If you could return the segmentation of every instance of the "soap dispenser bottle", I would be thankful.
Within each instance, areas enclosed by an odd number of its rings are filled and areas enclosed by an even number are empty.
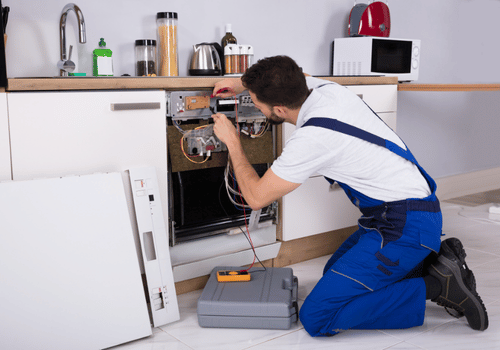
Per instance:
[[[100,38],[99,47],[93,51],[93,76],[113,76],[113,71],[112,52],[110,49],[106,48],[106,44],[104,38]]]

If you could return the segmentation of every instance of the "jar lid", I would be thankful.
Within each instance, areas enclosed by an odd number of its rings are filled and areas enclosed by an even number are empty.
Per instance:
[[[239,45],[239,53],[242,55],[247,55],[248,53],[248,46],[246,45]]]
[[[135,41],[135,46],[156,46],[156,40],[148,39],[140,39]]]
[[[158,12],[157,15],[157,19],[168,18],[166,19],[170,18],[177,19],[178,17],[177,13],[175,12]]]
[[[238,54],[239,50],[239,46],[236,44],[227,44],[224,49],[224,53],[227,55],[231,55]]]

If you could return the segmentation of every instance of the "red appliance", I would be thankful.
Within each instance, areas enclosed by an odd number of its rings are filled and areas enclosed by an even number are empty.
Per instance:
[[[356,4],[352,9],[350,13],[349,19],[348,36],[366,36],[389,37],[390,33],[390,14],[388,6],[385,3],[378,1],[368,4]]]

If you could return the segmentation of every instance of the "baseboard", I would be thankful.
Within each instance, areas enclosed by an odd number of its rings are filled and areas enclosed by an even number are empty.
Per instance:
[[[440,178],[436,179],[437,187],[437,195],[440,200],[444,200],[463,196],[481,192],[494,190],[500,188],[500,167],[473,172]]]

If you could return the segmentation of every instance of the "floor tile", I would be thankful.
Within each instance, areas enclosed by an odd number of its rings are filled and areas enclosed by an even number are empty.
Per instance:
[[[160,327],[165,332],[187,345],[194,350],[226,350],[232,350],[245,349],[256,344],[259,344],[302,328],[300,322],[292,326],[290,330],[250,329],[210,328],[199,327],[196,309],[197,301],[202,291],[189,293],[179,296],[179,303],[181,311],[181,321]]]
[[[400,342],[399,340],[391,336],[375,330],[358,331],[354,330],[346,331],[331,337],[311,338],[304,329],[291,333],[261,344],[254,346],[248,349],[255,350],[293,350],[306,349],[310,350],[325,349],[360,350],[378,350],[385,349]]]
[[[471,329],[463,319],[459,319],[428,331],[407,341],[408,343],[419,346],[428,350],[439,350],[443,349],[464,350],[479,349],[483,350],[490,349],[500,349],[500,302],[489,305],[489,321],[490,325],[488,329],[484,331],[475,331]]]
[[[175,338],[158,328],[155,328],[152,336],[142,339],[123,344],[117,347],[110,348],[109,350],[192,350],[192,349]]]

